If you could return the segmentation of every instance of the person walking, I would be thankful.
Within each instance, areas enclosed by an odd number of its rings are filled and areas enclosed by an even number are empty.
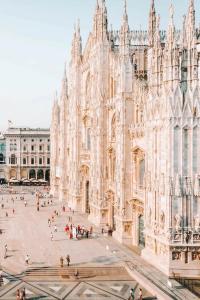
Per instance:
[[[78,269],[76,269],[74,275],[77,280],[79,277],[79,273]]]
[[[21,290],[17,289],[16,294],[16,300],[20,300],[20,291]]]
[[[54,239],[53,234],[53,233],[51,231],[51,241],[53,241],[53,237]]]
[[[54,225],[54,232],[57,232],[57,227],[58,226]]]
[[[60,267],[63,267],[64,264],[64,260],[62,256],[60,258]]]
[[[67,266],[71,265],[70,264],[70,256],[68,254],[66,258],[67,262]]]
[[[142,300],[143,298],[142,293],[142,289],[140,287],[139,292],[139,300]]]
[[[4,249],[4,259],[8,258],[7,257],[7,254],[8,248],[7,244],[5,244]]]
[[[25,288],[23,288],[22,293],[22,300],[26,300],[26,293]]]
[[[26,265],[29,265],[29,260],[30,258],[28,254],[27,254],[25,258],[25,261]]]
[[[27,204],[27,201],[24,201],[24,205],[26,208]]]
[[[135,300],[134,289],[132,288],[131,287],[129,300]]]

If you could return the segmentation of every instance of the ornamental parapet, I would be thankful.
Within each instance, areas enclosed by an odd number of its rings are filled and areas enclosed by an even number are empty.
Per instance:
[[[139,123],[141,124],[134,124],[134,125],[132,124],[129,128],[129,133],[130,139],[139,138],[144,136],[144,123]]]
[[[199,245],[200,247],[200,227],[193,229],[195,228],[191,228],[185,227],[186,228],[182,228],[179,230],[170,229],[169,232],[169,238],[170,244],[174,244],[187,245]]]

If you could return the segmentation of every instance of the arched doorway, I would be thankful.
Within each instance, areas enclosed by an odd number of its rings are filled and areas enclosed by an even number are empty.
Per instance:
[[[29,179],[30,179],[34,178],[35,180],[36,176],[36,173],[34,169],[31,169],[29,172]]]
[[[48,168],[45,173],[45,180],[49,182],[50,180],[50,170]]]
[[[15,169],[11,169],[10,172],[10,178],[16,178],[16,176],[17,174]]]
[[[141,214],[138,218],[138,242],[139,246],[143,248],[145,245],[144,229],[144,216],[142,215]]]
[[[37,179],[44,179],[44,171],[41,169],[39,169],[37,173]]]
[[[86,181],[85,194],[85,212],[89,214],[90,212],[89,197],[89,181]]]
[[[81,197],[81,201],[80,206],[81,204],[81,210],[85,213],[90,213],[90,189],[89,172],[89,167],[86,165],[82,165],[80,169],[80,179],[81,177],[80,183]]]
[[[21,172],[21,179],[27,179],[27,170],[26,169],[22,169]]]

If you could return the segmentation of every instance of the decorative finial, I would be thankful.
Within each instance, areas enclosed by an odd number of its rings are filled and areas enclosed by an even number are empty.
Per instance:
[[[77,24],[77,33],[80,34],[80,19],[78,17]]]
[[[127,14],[127,0],[124,0],[124,13]]]
[[[151,0],[151,11],[154,12],[155,12],[155,1],[153,0]]]
[[[173,20],[174,16],[174,7],[172,2],[171,1],[169,12],[170,10],[170,19]]]

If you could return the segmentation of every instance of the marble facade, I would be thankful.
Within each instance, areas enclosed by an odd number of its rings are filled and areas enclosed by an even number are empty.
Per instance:
[[[169,25],[167,31],[160,31],[160,21],[155,9],[155,4],[152,0],[149,15],[148,31],[132,31],[129,27],[126,1],[124,8],[120,31],[108,30],[107,10],[105,0],[97,1],[93,22],[93,27],[83,50],[79,23],[76,28],[73,36],[71,52],[71,60],[63,79],[61,96],[59,102],[56,96],[52,112],[51,139],[51,192],[72,207],[88,214],[88,218],[95,224],[103,227],[107,225],[113,228],[113,236],[122,243],[143,247],[142,256],[168,275],[177,274],[191,276],[200,276],[200,160],[198,155],[200,148],[200,94],[199,90],[200,68],[200,29],[196,29],[194,1],[190,0],[187,14],[184,18],[182,30],[175,29],[173,6],[170,7]]]

